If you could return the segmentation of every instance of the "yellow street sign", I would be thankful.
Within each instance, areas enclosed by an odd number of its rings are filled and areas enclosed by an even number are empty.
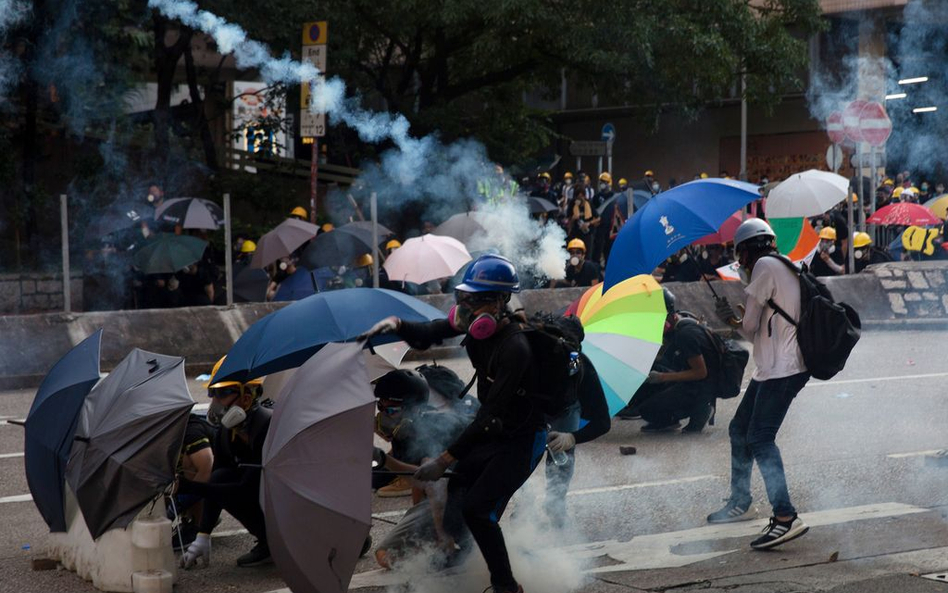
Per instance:
[[[305,22],[303,27],[302,42],[303,46],[312,45],[325,45],[327,42],[327,21]]]

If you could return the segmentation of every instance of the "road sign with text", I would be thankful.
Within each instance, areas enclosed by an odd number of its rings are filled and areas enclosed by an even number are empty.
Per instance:
[[[328,29],[327,20],[314,22],[304,23],[302,38],[302,60],[313,64],[320,73],[324,74],[326,70]],[[314,113],[310,112],[311,92],[309,81],[301,83],[300,108],[300,136],[306,138],[321,137],[325,135],[326,129],[325,113]]]

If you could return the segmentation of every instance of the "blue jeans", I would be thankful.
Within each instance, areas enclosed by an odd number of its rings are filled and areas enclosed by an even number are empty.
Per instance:
[[[547,513],[554,522],[561,524],[565,520],[566,510],[566,503],[565,498],[574,473],[575,459],[575,449],[566,450],[568,462],[561,466],[555,466],[548,452],[546,455],[545,466],[547,485],[545,508]],[[549,419],[551,431],[573,433],[579,430],[581,409],[578,401],[557,417]]]
[[[731,445],[731,502],[741,506],[749,506],[752,500],[750,489],[752,468],[755,459],[763,478],[774,516],[790,516],[796,512],[790,501],[781,454],[775,442],[776,435],[794,398],[805,385],[810,376],[806,372],[786,377],[759,382],[751,380],[729,426]]]

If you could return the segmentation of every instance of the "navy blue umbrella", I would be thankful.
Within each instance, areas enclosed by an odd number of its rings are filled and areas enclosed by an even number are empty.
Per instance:
[[[286,277],[280,284],[273,298],[274,301],[294,301],[303,299],[316,293],[316,289],[314,283],[313,273],[304,268],[300,267],[292,274]]]
[[[634,275],[651,273],[655,267],[669,256],[701,238],[717,231],[728,217],[748,204],[760,198],[758,186],[745,182],[715,178],[696,180],[658,194],[649,200],[621,229],[612,248],[605,272],[604,291]]]
[[[78,417],[87,395],[100,378],[100,361],[101,328],[71,350],[57,362],[45,377],[35,397],[25,423],[25,470],[30,491],[35,504],[52,532],[65,532],[67,528],[64,512],[64,474],[75,435]]]
[[[232,347],[215,377],[215,381],[238,381],[243,382],[301,365],[326,343],[350,341],[365,332],[383,318],[393,315],[408,321],[428,321],[446,317],[441,311],[413,297],[387,289],[351,288],[319,293],[298,301],[263,318],[250,327]],[[377,345],[400,340],[395,334],[373,338],[372,343]]]

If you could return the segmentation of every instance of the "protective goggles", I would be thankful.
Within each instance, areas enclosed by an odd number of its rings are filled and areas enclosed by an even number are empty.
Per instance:
[[[208,396],[212,398],[221,399],[228,398],[235,395],[240,396],[243,394],[243,385],[239,384],[231,384],[218,387],[213,386],[208,388]]]
[[[497,294],[490,292],[476,293],[460,291],[455,291],[455,299],[457,304],[462,304],[474,308],[496,302],[498,298]]]
[[[399,413],[403,411],[403,406],[389,406],[383,405],[380,401],[377,404],[377,410],[382,413],[388,415],[394,415]]]

